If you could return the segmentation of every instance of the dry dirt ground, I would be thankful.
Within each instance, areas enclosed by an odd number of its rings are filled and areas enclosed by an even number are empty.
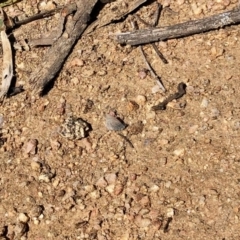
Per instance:
[[[110,37],[111,33],[131,30],[130,15],[124,20],[104,27],[82,37],[75,46],[50,91],[39,99],[31,93],[29,85],[29,75],[38,67],[49,47],[34,48],[29,51],[15,51],[15,72],[17,83],[24,86],[24,92],[5,100],[0,110],[3,121],[1,129],[0,166],[0,229],[1,239],[82,239],[115,240],[160,239],[165,240],[184,239],[235,240],[240,238],[240,153],[239,137],[240,121],[240,91],[239,87],[240,65],[240,34],[238,25],[227,27],[223,29],[179,39],[162,42],[156,44],[170,63],[163,64],[150,45],[143,46],[148,59],[166,86],[167,92],[157,91],[155,81],[145,69],[145,64],[137,47],[121,46]],[[159,25],[163,26],[205,17],[238,7],[238,0],[211,0],[207,1],[183,0],[171,1],[159,0],[164,6]],[[89,123],[92,127],[88,137],[80,140],[69,140],[59,134],[61,125],[69,116],[80,117]],[[39,36],[54,28],[57,15],[51,18],[33,22],[21,28],[24,40]],[[105,125],[105,114],[110,109],[116,110],[118,115],[129,126],[120,133],[128,137],[134,148],[114,131],[108,131]],[[154,112],[150,108],[175,91],[179,82],[187,83],[187,94],[177,101],[170,103],[164,111]],[[38,11],[39,1],[22,1],[5,9],[11,15],[25,12],[30,15]],[[137,12],[143,19],[150,21],[156,9],[156,3],[152,2],[141,7]],[[100,11],[103,15],[125,6],[124,1],[108,4]],[[67,3],[55,0],[57,4]],[[140,28],[145,27],[140,23]]]

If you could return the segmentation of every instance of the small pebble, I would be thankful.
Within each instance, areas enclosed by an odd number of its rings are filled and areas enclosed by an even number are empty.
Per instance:
[[[202,9],[200,7],[199,8],[195,2],[191,4],[191,6],[192,10],[195,15],[199,15],[202,11]]]
[[[208,99],[204,97],[202,100],[200,107],[203,108],[207,108],[208,104]]]
[[[20,213],[18,217],[18,219],[20,222],[27,223],[29,221],[29,217],[24,213]]]
[[[50,181],[50,176],[47,174],[41,174],[38,179],[40,180],[38,181],[49,183]]]
[[[48,1],[46,4],[45,9],[47,11],[54,10],[56,8],[56,4],[52,1]]]
[[[105,125],[108,130],[113,131],[120,131],[125,129],[126,128],[126,124],[120,120],[112,113],[108,113],[107,115],[106,113],[105,121]]]
[[[135,101],[138,103],[136,104],[143,105],[146,103],[147,99],[144,95],[138,95],[135,99]]]
[[[24,152],[28,154],[30,153],[31,154],[36,154],[38,141],[35,139],[30,139],[27,143],[25,147],[25,148]]]
[[[158,185],[154,185],[152,186],[151,186],[149,190],[150,190],[150,191],[155,193],[156,192],[160,189]]]
[[[138,76],[141,78],[139,79],[143,79],[147,77],[147,70],[146,69],[142,69],[138,71]]]
[[[124,187],[121,183],[117,183],[119,184],[116,184],[114,190],[114,194],[118,196],[119,195],[123,192]]]
[[[33,161],[31,163],[31,168],[35,171],[40,172],[41,168],[41,164],[39,162]]]
[[[113,184],[109,185],[104,189],[107,191],[107,192],[111,194],[115,192],[114,191],[115,185]]]
[[[185,152],[185,149],[183,148],[179,149],[174,150],[173,154],[179,157],[179,156],[183,156]]]
[[[137,110],[138,108],[139,110],[139,105],[134,101],[130,100],[127,104],[127,108],[129,112],[132,112]]]
[[[174,209],[172,208],[168,208],[167,211],[166,216],[167,214],[168,219],[169,218],[174,216]]]
[[[80,59],[76,57],[74,58],[73,59],[70,63],[70,66],[83,66],[84,64],[83,60]]]
[[[105,174],[105,178],[108,184],[110,185],[111,184],[115,184],[117,177],[115,173],[108,173],[110,174]]]

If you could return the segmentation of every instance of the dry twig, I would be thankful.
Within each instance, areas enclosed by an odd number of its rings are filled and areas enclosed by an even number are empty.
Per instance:
[[[240,23],[240,8],[238,8],[233,10],[198,20],[194,20],[178,24],[171,26],[155,28],[149,29],[137,30],[133,32],[120,33],[116,34],[116,41],[122,44],[137,45],[143,44],[170,39],[188,36],[191,35],[201,33],[208,31],[213,30],[224,27],[228,25],[236,24]]]
[[[145,63],[152,76],[155,78],[158,85],[162,90],[164,93],[166,90],[163,84],[162,83],[161,79],[156,73],[149,63],[143,50],[143,48],[140,44],[139,48],[140,52],[143,57]],[[131,24],[133,28],[133,29],[137,29],[138,28],[136,22],[132,21],[131,20]]]
[[[33,73],[30,77],[30,83],[32,86],[34,93],[41,94],[44,88],[55,78],[57,74],[60,70],[63,65],[65,60],[69,54],[72,48],[83,32],[87,27],[91,12],[97,1],[98,0],[80,0],[76,2],[77,6],[77,10],[72,19],[68,19],[65,26],[65,30],[61,36],[56,40],[50,48],[42,62],[42,66]]]

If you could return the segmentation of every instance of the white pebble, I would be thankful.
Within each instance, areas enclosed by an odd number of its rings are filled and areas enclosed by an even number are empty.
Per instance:
[[[18,217],[18,219],[20,222],[27,223],[29,221],[29,217],[24,213],[20,213]]]
[[[203,108],[207,108],[208,104],[208,99],[204,97],[201,103],[200,107]]]
[[[155,185],[151,186],[149,190],[152,192],[157,192],[159,190],[159,186]]]
[[[120,131],[126,128],[126,124],[124,123],[115,116],[114,116],[111,114],[106,114],[105,125],[108,130],[113,131]]]
[[[113,184],[110,185],[105,188],[105,189],[108,193],[112,194],[114,191],[115,185]]]
[[[46,174],[41,174],[38,179],[40,180],[38,181],[46,182],[46,183],[50,182],[50,179],[48,175]]]
[[[166,214],[168,218],[175,216],[174,215],[174,209],[172,208],[168,208],[167,210],[167,214]]]
[[[167,188],[171,188],[170,187],[172,183],[171,181],[167,181],[165,184],[166,189]]]
[[[140,105],[144,105],[146,103],[147,99],[144,95],[138,95],[135,99],[136,102]]]
[[[173,154],[179,157],[179,156],[183,156],[185,152],[185,149],[183,148],[179,149],[174,150]]]

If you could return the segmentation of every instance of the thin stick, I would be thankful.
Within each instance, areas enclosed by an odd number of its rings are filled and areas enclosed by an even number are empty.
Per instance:
[[[160,77],[158,76],[150,65],[146,58],[146,56],[143,50],[142,46],[139,46],[140,51],[143,57],[144,61],[152,76],[155,78],[157,83],[164,93],[166,90],[162,82]]]
[[[151,74],[156,80],[157,83],[164,93],[166,90],[162,82],[160,77],[156,74],[154,70],[151,66],[148,61],[141,45],[139,47],[140,52],[143,57],[145,63]],[[131,20],[131,24],[133,28],[133,29],[137,29],[137,25],[136,22],[132,21]]]
[[[158,23],[160,16],[161,11],[162,9],[162,5],[158,3],[157,3],[158,5],[157,10],[155,14],[156,14],[155,19],[153,24],[150,24],[143,20],[139,15],[135,15],[139,21],[143,23],[143,24],[149,28],[151,28],[156,27],[156,26]],[[166,59],[157,47],[155,43],[151,43],[152,46],[158,56],[162,61],[165,64],[169,63],[168,62]]]
[[[164,64],[167,64],[169,62],[167,60],[159,50],[156,45],[155,43],[151,43],[151,45],[154,49],[159,58],[161,59]]]
[[[155,14],[155,19],[153,25],[155,28],[157,26],[160,18],[160,16],[162,9],[162,5],[161,4],[157,2],[157,10]]]
[[[24,20],[16,21],[13,22],[13,26],[10,27],[17,27],[30,22],[44,18],[49,17],[53,15],[57,12],[60,11],[64,11],[64,8],[67,8],[67,10],[73,12],[77,10],[77,7],[75,3],[74,4],[70,4],[66,7],[67,6],[62,6],[58,7],[55,9],[49,11],[45,11],[41,13],[37,14],[36,14],[25,19]]]
[[[138,45],[143,44],[171,39],[176,38],[189,36],[195,34],[197,34],[216,29],[226,27],[224,26],[235,24],[240,24],[240,8],[238,8],[233,10],[198,20],[193,20],[171,26],[162,27],[149,29],[137,30],[133,32],[128,32],[124,33],[116,34],[116,41],[122,44]]]

